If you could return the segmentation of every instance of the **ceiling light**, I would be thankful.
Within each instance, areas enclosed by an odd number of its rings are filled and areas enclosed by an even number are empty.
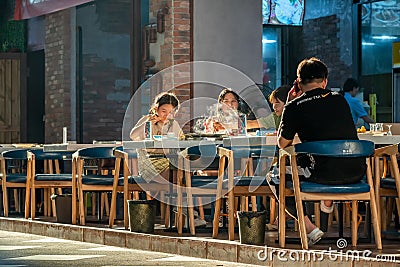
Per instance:
[[[262,39],[262,43],[265,44],[270,44],[278,42],[276,40]]]
[[[398,38],[395,36],[382,35],[380,36],[373,36],[372,39],[387,40],[393,40]]]

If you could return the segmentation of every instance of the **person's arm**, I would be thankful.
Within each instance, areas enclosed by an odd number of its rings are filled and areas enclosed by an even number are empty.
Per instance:
[[[130,136],[131,140],[143,140],[144,138],[144,131],[145,123],[147,120],[147,116],[143,116],[132,129],[130,133]]]
[[[172,129],[171,129],[175,136],[179,139],[183,140],[185,136],[184,137],[184,133],[179,124],[176,120],[174,120],[172,125]]]
[[[288,140],[283,137],[280,135],[279,134],[278,141],[278,147],[280,148],[284,148],[289,146],[292,145],[293,141],[294,140]]]
[[[374,123],[374,121],[368,115],[368,114],[364,108],[361,102],[360,101],[356,101],[352,106],[351,108],[355,114],[356,114],[358,118],[360,118],[364,120],[364,122],[369,123]]]
[[[279,149],[280,148],[284,148],[289,146],[292,145],[294,137],[296,134],[297,125],[296,124],[298,120],[296,118],[296,114],[297,114],[296,110],[293,110],[293,105],[288,104],[290,105],[286,106],[282,116],[278,131],[278,137],[277,141]]]
[[[374,120],[372,119],[368,116],[362,116],[364,117],[360,117],[365,121],[363,122],[370,123],[374,123]]]

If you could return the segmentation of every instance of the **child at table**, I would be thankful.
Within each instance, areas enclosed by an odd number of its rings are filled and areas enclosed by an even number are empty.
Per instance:
[[[182,137],[182,131],[178,123],[174,118],[174,116],[178,110],[180,105],[178,98],[173,93],[167,92],[163,92],[155,97],[154,102],[149,110],[149,114],[142,117],[130,132],[130,138],[135,141],[141,140],[145,140],[145,124],[149,121],[151,122],[152,132],[155,135],[167,135],[170,137],[172,133],[177,138]],[[166,183],[168,179],[169,159],[164,156],[164,149],[138,149],[138,166],[140,174],[147,182],[154,181],[162,183]]]
[[[247,120],[247,129],[259,128],[272,129],[277,130],[279,126],[284,107],[285,104],[288,97],[288,94],[292,86],[286,85],[282,85],[273,91],[270,95],[268,99],[271,104],[272,104],[273,108],[273,112],[269,115],[265,117],[260,118],[256,120]]]

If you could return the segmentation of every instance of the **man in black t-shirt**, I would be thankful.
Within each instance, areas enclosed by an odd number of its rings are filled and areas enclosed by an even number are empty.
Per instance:
[[[295,86],[289,94],[294,99],[286,103],[278,133],[278,145],[281,149],[291,145],[296,133],[302,142],[332,140],[354,140],[358,139],[352,118],[350,109],[346,101],[343,96],[335,92],[325,89],[327,84],[328,70],[325,64],[317,58],[312,58],[301,61],[297,69],[297,78],[295,82]],[[338,158],[320,157],[308,155],[302,158],[299,164],[304,170],[304,176],[310,181],[323,184],[345,184],[358,182],[362,177],[366,170],[365,158],[348,159]],[[311,245],[319,241],[323,234],[316,226],[311,223],[308,216],[306,216],[306,228],[309,239],[309,244]],[[333,208],[333,201],[321,201],[321,210],[325,212],[332,212]]]

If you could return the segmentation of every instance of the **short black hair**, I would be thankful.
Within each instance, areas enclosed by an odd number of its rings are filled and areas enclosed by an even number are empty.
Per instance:
[[[328,77],[328,69],[325,63],[324,63],[319,59],[315,57],[312,57],[308,59],[305,59],[299,63],[297,70],[297,76],[300,80],[298,81],[303,84],[307,84],[313,82],[315,78],[316,79],[324,79]]]
[[[348,92],[353,90],[353,88],[355,88],[359,87],[359,85],[357,81],[356,80],[352,78],[348,78],[345,82],[343,86],[343,90],[344,92]]]

